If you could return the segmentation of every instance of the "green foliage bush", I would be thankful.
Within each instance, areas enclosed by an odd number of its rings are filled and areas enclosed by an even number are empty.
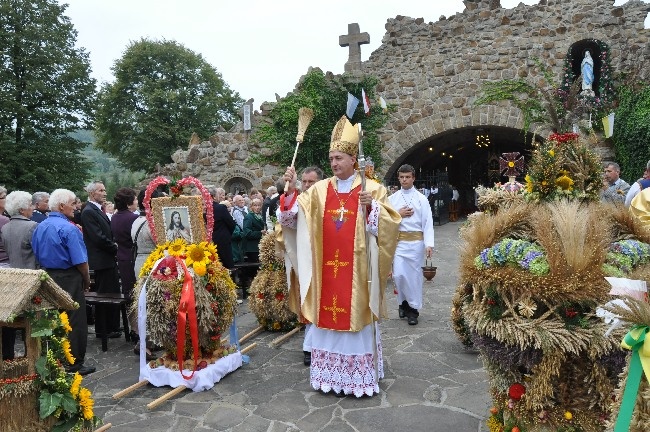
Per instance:
[[[267,144],[264,152],[253,155],[248,162],[277,164],[282,167],[290,165],[295,148],[298,123],[298,112],[301,107],[307,107],[314,110],[314,117],[305,134],[303,143],[299,147],[295,165],[299,169],[314,165],[318,166],[330,173],[328,154],[332,130],[335,124],[346,111],[348,91],[359,98],[363,87],[371,102],[370,116],[364,114],[362,102],[357,108],[351,120],[353,124],[361,122],[364,133],[364,156],[371,157],[377,170],[381,165],[381,144],[377,131],[386,124],[389,115],[383,112],[375,96],[375,90],[378,80],[374,76],[354,77],[346,74],[335,77],[326,76],[320,69],[315,68],[309,72],[298,86],[297,91],[277,102],[270,114],[272,122],[261,125],[253,137],[256,142]]]
[[[621,87],[619,91],[619,105],[615,113],[614,132],[612,137],[617,161],[621,166],[621,176],[630,183],[640,178],[650,157],[650,83],[646,83],[640,88],[633,88],[629,86]]]

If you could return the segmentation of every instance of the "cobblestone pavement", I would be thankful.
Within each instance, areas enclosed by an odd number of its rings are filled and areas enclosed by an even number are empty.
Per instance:
[[[253,338],[258,346],[250,351],[250,363],[226,376],[210,390],[196,393],[186,390],[151,411],[146,405],[172,389],[167,387],[144,386],[117,400],[111,398],[114,394],[138,381],[138,359],[133,353],[133,344],[122,339],[110,339],[108,352],[101,352],[101,341],[90,334],[86,365],[97,365],[97,372],[86,377],[84,382],[94,393],[96,414],[106,423],[112,423],[111,432],[150,431],[257,431],[264,432],[299,431],[412,431],[441,431],[486,432],[485,421],[490,405],[487,377],[476,353],[465,349],[455,336],[450,323],[451,300],[457,280],[458,258],[458,231],[460,221],[435,227],[436,241],[434,260],[438,270],[434,280],[424,283],[424,304],[417,326],[410,326],[398,318],[395,296],[389,286],[389,318],[381,323],[385,377],[380,383],[381,393],[371,398],[337,397],[316,392],[309,386],[309,368],[302,364],[302,331],[277,348],[270,347],[268,343],[279,335],[265,332]],[[256,318],[243,303],[238,314],[239,335],[244,335],[257,326]]]

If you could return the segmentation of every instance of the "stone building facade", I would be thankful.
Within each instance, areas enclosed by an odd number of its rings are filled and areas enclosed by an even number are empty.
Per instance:
[[[485,106],[474,106],[484,82],[521,78],[541,80],[542,76],[534,66],[533,58],[538,58],[557,76],[563,73],[564,61],[569,52],[580,52],[600,40],[609,47],[610,63],[614,73],[636,71],[641,79],[650,79],[650,29],[644,29],[644,21],[650,9],[650,4],[632,0],[620,6],[613,6],[613,0],[541,0],[538,4],[529,6],[523,4],[511,9],[501,7],[499,0],[466,0],[464,12],[427,23],[421,18],[398,17],[388,19],[381,46],[361,66],[361,73],[376,75],[379,79],[377,91],[388,103],[397,107],[381,134],[385,156],[379,173],[391,180],[400,164],[412,163],[421,174],[420,178],[433,178],[443,172],[450,182],[468,188],[492,178],[485,171],[491,171],[495,156],[503,151],[521,151],[524,155],[531,144],[531,135],[522,133],[523,119],[520,111],[507,103]],[[246,160],[252,152],[260,149],[252,147],[240,123],[233,131],[217,133],[207,141],[192,144],[188,150],[179,150],[173,155],[174,164],[163,168],[168,173],[196,176],[210,183],[225,185],[237,184],[266,187],[281,173],[283,167],[247,165]],[[271,107],[262,105],[262,113],[255,113],[253,124],[264,120],[264,112]],[[605,158],[613,157],[604,140],[600,150]],[[540,130],[541,137],[549,132]]]

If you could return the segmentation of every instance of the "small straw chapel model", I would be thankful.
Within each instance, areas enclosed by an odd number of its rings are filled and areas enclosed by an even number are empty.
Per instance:
[[[75,427],[81,431],[90,431],[100,422],[93,414],[93,403],[90,391],[82,386],[82,376],[66,373],[61,365],[71,358],[66,334],[71,330],[66,313],[58,310],[74,310],[80,306],[42,270],[12,269],[0,269],[0,327],[8,327],[24,330],[25,338],[24,356],[0,362],[0,431],[49,431],[56,425],[66,425],[66,430]]]

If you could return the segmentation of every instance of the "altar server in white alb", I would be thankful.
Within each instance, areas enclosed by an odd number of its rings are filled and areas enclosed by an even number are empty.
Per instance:
[[[411,165],[405,164],[398,169],[398,177],[401,189],[389,197],[390,204],[398,211],[402,218],[399,228],[398,242],[393,261],[392,276],[397,289],[397,296],[399,315],[401,319],[406,317],[409,325],[417,325],[418,321],[419,311],[422,307],[423,300],[422,289],[424,281],[422,269],[425,259],[431,258],[434,245],[434,236],[432,212],[427,198],[413,186],[415,179],[415,170]]]

